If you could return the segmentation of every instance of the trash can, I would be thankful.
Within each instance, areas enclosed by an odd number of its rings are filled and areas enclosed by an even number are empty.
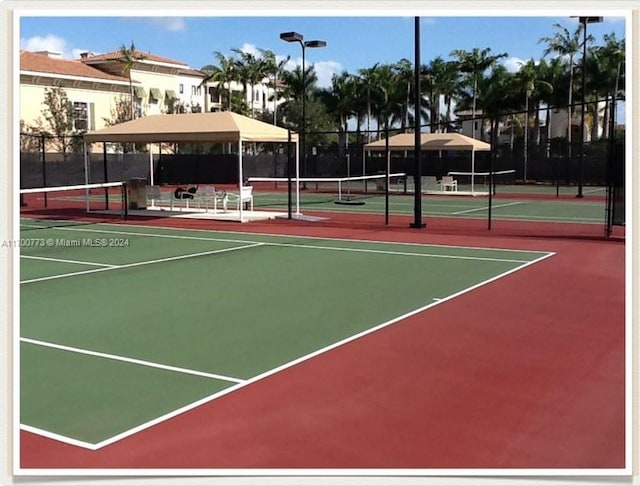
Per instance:
[[[128,187],[129,209],[135,210],[138,209],[147,209],[147,191],[146,178],[131,178],[128,183]]]

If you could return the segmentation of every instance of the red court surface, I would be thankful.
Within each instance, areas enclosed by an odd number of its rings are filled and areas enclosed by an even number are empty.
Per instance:
[[[439,468],[617,469],[625,466],[625,243],[621,234],[609,240],[603,238],[604,226],[494,222],[492,231],[486,229],[486,221],[425,219],[426,229],[408,228],[412,218],[392,216],[390,226],[384,226],[384,216],[332,215],[325,222],[279,221],[246,224],[180,220],[181,227],[405,242],[550,251],[556,255],[445,302],[405,320],[334,349],[97,451],[90,451],[24,432],[20,433],[20,466],[24,469],[268,469]],[[174,219],[130,219],[129,224],[175,226]]]

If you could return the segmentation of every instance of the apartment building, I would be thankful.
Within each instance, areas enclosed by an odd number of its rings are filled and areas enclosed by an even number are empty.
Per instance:
[[[34,127],[45,108],[45,89],[58,86],[64,89],[73,106],[73,132],[77,133],[102,128],[112,120],[119,99],[130,100],[130,80],[133,87],[134,116],[139,117],[162,113],[216,111],[224,110],[223,98],[228,95],[229,86],[220,86],[211,82],[203,83],[208,74],[191,67],[184,62],[145,52],[134,53],[136,60],[130,71],[130,78],[124,71],[120,50],[102,54],[82,53],[79,59],[71,60],[62,58],[59,53],[20,51],[20,119],[24,127]],[[274,91],[265,84],[253,86],[253,96],[248,86],[246,92],[246,103],[249,109],[258,111],[273,109],[273,102],[268,102]],[[242,84],[233,81],[230,88],[233,93],[241,93],[246,90]]]
[[[37,120],[42,117],[46,88],[59,87],[64,89],[73,106],[73,128],[76,133],[103,128],[113,117],[113,112],[120,97],[130,98],[129,77],[123,73],[123,65],[119,60],[119,52],[96,55],[84,52],[79,60],[62,59],[57,53],[21,51],[20,56],[20,118],[25,126],[34,126]],[[141,59],[135,62],[131,70],[131,80],[134,96],[134,111],[136,117],[162,113],[203,111],[207,109],[206,87],[200,85],[206,75],[182,62],[147,53],[141,53]]]

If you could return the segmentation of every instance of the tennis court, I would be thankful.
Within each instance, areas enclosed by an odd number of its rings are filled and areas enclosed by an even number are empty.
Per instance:
[[[578,200],[563,198],[531,198],[516,194],[511,195],[507,193],[492,201],[492,218],[499,220],[555,222],[569,222],[602,225],[605,212],[605,199]],[[422,208],[425,217],[434,217],[487,219],[488,205],[488,197],[440,196],[423,196]],[[303,211],[343,212],[353,212],[375,214],[384,214],[386,202],[385,196],[377,193],[363,194],[353,194],[352,198],[365,204],[359,205],[334,204],[338,196],[322,192],[308,191],[300,194],[300,206]],[[257,191],[255,199],[256,207],[275,210],[287,210],[287,195],[281,192]],[[389,212],[394,215],[412,215],[414,210],[414,199],[412,195],[393,194],[389,199]]]
[[[401,325],[406,318],[553,256],[551,252],[250,234],[111,224],[78,224],[22,219],[21,277],[21,423],[23,430],[95,450],[106,445],[287,368],[387,326]]]

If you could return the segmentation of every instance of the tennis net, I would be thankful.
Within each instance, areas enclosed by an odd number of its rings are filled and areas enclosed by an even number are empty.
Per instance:
[[[497,186],[511,185],[515,182],[516,172],[513,168],[507,170],[491,171],[479,172],[451,171],[446,174],[454,177],[457,182],[459,190],[471,190],[472,185],[474,190],[489,190],[490,179],[491,173],[493,176],[494,194]]]
[[[127,185],[122,182],[107,183],[33,188],[20,190],[20,211],[21,217],[35,217],[63,221],[78,220],[88,213],[96,213],[119,217],[127,217]]]
[[[363,199],[384,193],[386,185],[386,174],[375,174],[371,175],[343,177],[310,177],[295,179],[291,179],[293,198],[294,202],[296,198],[296,180],[300,181],[300,187],[299,197],[301,206],[336,201],[347,201],[353,199]],[[289,179],[285,177],[249,177],[248,182],[253,185],[255,191],[264,195],[270,194],[270,198],[261,198],[263,202],[258,201],[260,205],[276,205],[278,193],[282,199],[282,204],[286,204],[286,200]],[[406,178],[406,173],[389,173],[390,190]]]

